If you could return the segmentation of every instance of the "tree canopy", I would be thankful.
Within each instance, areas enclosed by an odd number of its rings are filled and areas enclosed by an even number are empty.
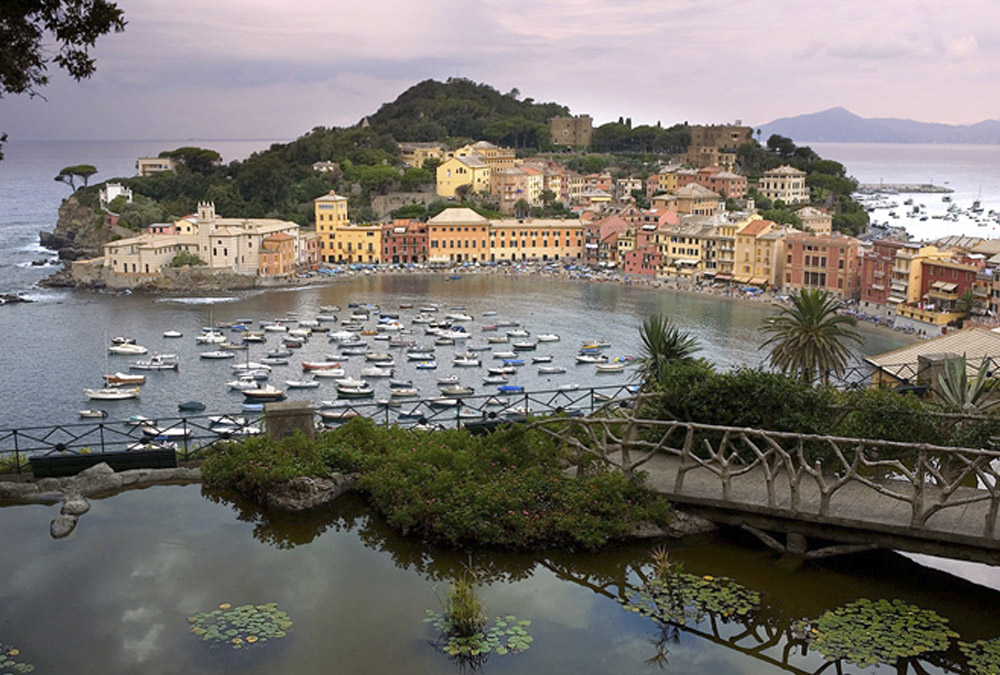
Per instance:
[[[96,71],[96,63],[89,51],[100,37],[110,32],[122,32],[126,24],[123,13],[116,3],[105,0],[17,0],[13,2],[5,2],[0,17],[0,98],[8,94],[38,95],[38,90],[48,83],[47,69],[50,62],[62,68],[77,81],[89,77]],[[0,151],[6,138],[6,134],[0,134]]]
[[[74,191],[76,190],[75,179],[80,178],[83,182],[83,186],[87,186],[90,177],[97,173],[97,168],[92,165],[87,165],[76,165],[64,167],[54,178],[55,181],[66,183]]]

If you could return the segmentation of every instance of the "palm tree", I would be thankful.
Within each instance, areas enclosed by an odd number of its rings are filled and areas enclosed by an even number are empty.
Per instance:
[[[770,365],[787,374],[798,374],[804,382],[811,383],[818,377],[828,384],[830,373],[841,375],[846,367],[850,352],[847,342],[861,343],[861,338],[856,329],[856,319],[836,314],[840,303],[827,292],[819,289],[802,289],[791,297],[792,307],[783,307],[778,316],[767,319],[759,329],[771,336],[761,345],[761,349],[770,346]]]
[[[647,387],[654,385],[659,382],[665,367],[680,362],[691,361],[699,348],[696,338],[674,326],[668,317],[661,315],[652,315],[644,319],[640,332],[642,343],[642,351],[634,363],[637,369],[634,377],[644,382]]]

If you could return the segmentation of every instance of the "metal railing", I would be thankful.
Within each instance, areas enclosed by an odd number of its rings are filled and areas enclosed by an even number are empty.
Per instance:
[[[26,471],[31,457],[83,455],[155,449],[174,449],[181,460],[194,460],[217,443],[263,433],[267,413],[236,412],[223,414],[203,414],[179,417],[136,418],[5,429],[0,429],[0,473]],[[329,428],[362,415],[384,425],[418,426],[422,428],[455,428],[522,420],[535,415],[589,415],[603,406],[627,404],[636,391],[635,385],[620,384],[585,388],[501,393],[419,399],[404,399],[384,401],[342,399],[319,405],[313,410],[317,428]]]

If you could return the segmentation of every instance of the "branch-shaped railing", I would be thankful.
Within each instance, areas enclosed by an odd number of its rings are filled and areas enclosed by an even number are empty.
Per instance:
[[[642,405],[607,408],[601,413],[585,417],[559,416],[531,423],[552,436],[577,458],[579,467],[593,461],[631,474],[644,468],[668,496],[686,496],[783,511],[792,517],[857,518],[860,504],[875,510],[863,516],[908,528],[953,530],[956,518],[964,523],[959,534],[997,539],[1000,491],[1000,450],[955,447],[783,432],[641,418]],[[901,503],[909,507],[905,520],[892,514]]]

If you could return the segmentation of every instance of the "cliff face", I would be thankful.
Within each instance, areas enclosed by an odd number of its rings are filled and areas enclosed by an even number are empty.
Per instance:
[[[59,209],[56,228],[51,232],[39,232],[40,245],[58,251],[60,259],[69,261],[100,256],[103,251],[103,245],[115,239],[133,236],[137,233],[126,228],[105,225],[102,218],[92,209],[79,203],[74,195],[63,202]]]

